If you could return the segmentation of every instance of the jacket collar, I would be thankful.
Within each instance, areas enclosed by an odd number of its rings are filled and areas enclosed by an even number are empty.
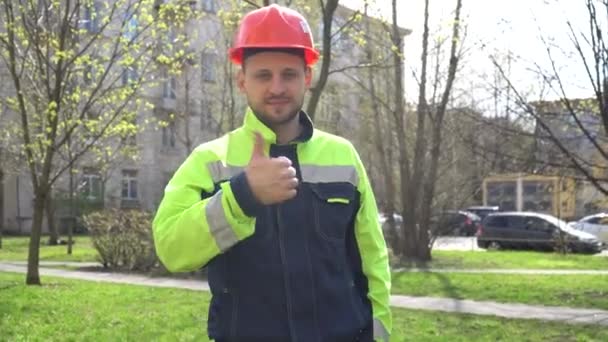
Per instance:
[[[252,133],[256,131],[260,133],[266,142],[270,144],[276,144],[276,136],[275,132],[258,119],[252,109],[248,107],[245,114],[243,127],[247,131]],[[290,142],[290,144],[304,143],[311,139],[314,131],[314,127],[311,119],[302,109],[299,114],[299,121],[303,128],[301,133],[297,138]]]

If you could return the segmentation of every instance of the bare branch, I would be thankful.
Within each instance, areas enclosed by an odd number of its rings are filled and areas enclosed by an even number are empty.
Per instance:
[[[608,189],[602,184],[580,163],[572,152],[568,150],[556,136],[548,125],[544,121],[525,100],[509,79],[505,74],[502,68],[495,59],[491,58],[492,61],[508,84],[520,102],[524,110],[529,114],[535,118],[537,123],[541,126],[544,131],[548,133],[551,139],[556,146],[573,164],[594,186],[604,194],[608,195]]]
[[[350,70],[357,69],[389,69],[393,67],[384,63],[361,63],[361,64],[345,66],[345,67],[334,69],[329,71],[328,74],[330,75],[336,73],[341,73]]]
[[[346,22],[333,33],[330,38],[332,39],[337,35],[339,34],[353,23],[361,13],[361,12],[357,10],[358,11],[353,12]]]
[[[260,8],[260,5],[257,4],[250,0],[243,0],[243,1],[251,6],[256,8]]]
[[[565,105],[567,109],[569,114],[574,120],[585,136],[593,145],[600,153],[605,159],[608,159],[608,152],[603,149],[580,120],[577,113],[573,108],[571,102],[568,97],[565,90],[562,80],[557,70],[556,66],[555,61],[552,56],[551,52],[545,40],[541,37],[542,40],[546,47],[547,52],[556,81],[557,80],[562,98],[562,101]]]

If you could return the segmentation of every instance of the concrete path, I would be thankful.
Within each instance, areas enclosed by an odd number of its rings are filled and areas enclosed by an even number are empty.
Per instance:
[[[40,261],[38,265],[45,267],[98,267],[102,265],[98,262],[87,262],[65,261]],[[0,263],[5,264],[19,265],[23,266],[27,265],[27,261],[8,261],[0,260]]]
[[[565,307],[531,306],[533,305],[499,303],[487,301],[460,300],[447,298],[423,297],[417,297],[398,295],[392,295],[390,304],[395,307],[414,309],[485,315],[522,319],[536,319],[552,321],[560,321],[565,323],[596,324],[608,326],[608,311],[593,309],[577,309]],[[152,278],[144,276],[114,273],[73,271],[41,267],[39,270],[41,275],[95,281],[151,286],[178,288],[201,291],[210,289],[206,281],[199,280],[193,280],[166,278]],[[0,262],[0,272],[7,272],[26,273],[26,265],[18,265],[4,262]]]
[[[402,268],[393,270],[396,272],[422,272],[445,273],[461,273],[484,274],[506,274],[539,275],[608,275],[608,270],[573,270],[551,269],[468,269],[446,268]],[[40,261],[40,267],[91,267],[100,266],[101,264],[97,262],[81,262],[59,261]],[[21,261],[0,261],[0,263],[5,264],[24,266],[27,265],[27,262]]]
[[[608,275],[608,270],[584,270],[542,269],[466,269],[444,268],[401,268],[399,269],[395,269],[394,272],[421,272],[444,273],[461,273],[484,274],[511,274],[534,275]]]
[[[97,272],[77,271],[40,267],[39,270],[40,275],[92,281],[139,285],[161,287],[177,288],[193,290],[210,290],[207,281],[170,278],[166,277],[149,277],[141,275],[127,274],[107,272]],[[0,272],[5,272],[26,273],[26,266],[13,264],[4,262],[0,262]]]
[[[456,299],[429,297],[417,297],[397,295],[391,296],[391,306],[413,309],[439,311],[496,316],[517,319],[536,319],[550,321],[558,321],[571,324],[595,324],[608,326],[608,311],[596,309],[580,309],[564,307],[548,306],[538,306],[522,304],[506,303],[500,303],[489,301],[460,300]]]

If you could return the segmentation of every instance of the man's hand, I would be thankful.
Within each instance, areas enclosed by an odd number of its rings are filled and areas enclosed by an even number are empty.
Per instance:
[[[286,157],[271,158],[264,155],[265,143],[260,133],[256,132],[253,152],[249,163],[245,170],[246,177],[252,192],[258,201],[264,205],[276,204],[292,198],[296,196],[296,189],[298,185],[298,180],[296,176],[296,171],[292,166],[292,162]]]

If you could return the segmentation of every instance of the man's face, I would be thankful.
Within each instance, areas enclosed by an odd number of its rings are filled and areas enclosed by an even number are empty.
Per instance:
[[[247,58],[242,70],[238,73],[238,85],[241,91],[247,96],[248,104],[257,115],[259,119],[271,128],[287,123],[297,116],[302,107],[305,94],[311,83],[311,68],[306,67],[302,57],[282,52],[260,52]]]

